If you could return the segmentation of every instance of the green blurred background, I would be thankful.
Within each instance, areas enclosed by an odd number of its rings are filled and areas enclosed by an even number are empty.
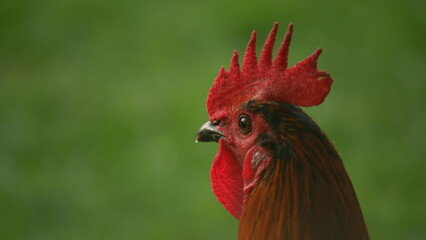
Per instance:
[[[293,21],[295,29],[290,57],[291,64],[303,59],[319,47],[325,49],[319,61],[319,69],[329,71],[335,80],[331,93],[323,105],[306,110],[336,143],[358,194],[372,239],[426,239],[426,110],[426,29],[425,0],[403,1],[390,0],[349,2],[336,0],[318,1],[153,1],[92,1],[70,0],[22,1],[2,0],[0,6],[0,239],[235,239],[238,223],[216,200],[210,189],[209,170],[218,146],[214,144],[194,144],[194,134],[207,119],[205,107],[206,95],[221,65],[227,66],[234,49],[242,53],[253,29],[258,29],[259,48],[275,20],[281,23],[279,43],[288,23]]]

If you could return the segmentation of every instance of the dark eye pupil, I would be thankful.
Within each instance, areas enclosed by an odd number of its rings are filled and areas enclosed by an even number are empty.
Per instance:
[[[246,134],[250,132],[252,128],[252,122],[250,118],[248,116],[244,115],[239,118],[239,127],[241,132]]]
[[[247,119],[243,117],[242,119],[241,117],[240,124],[241,128],[246,128],[247,126]]]

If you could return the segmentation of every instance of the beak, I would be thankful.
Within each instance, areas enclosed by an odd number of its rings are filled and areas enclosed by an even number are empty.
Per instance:
[[[211,142],[213,141],[218,142],[220,138],[224,138],[225,137],[222,132],[215,127],[210,121],[209,121],[202,125],[202,126],[198,132],[197,133],[195,142]]]

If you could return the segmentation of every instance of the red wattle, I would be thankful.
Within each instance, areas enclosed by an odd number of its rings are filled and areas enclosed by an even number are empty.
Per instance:
[[[214,159],[210,174],[212,186],[213,191],[217,198],[224,206],[230,214],[239,219],[242,213],[243,201],[243,185],[242,170],[240,166],[233,156],[228,148],[224,145],[222,141],[219,141],[219,149],[218,153]]]

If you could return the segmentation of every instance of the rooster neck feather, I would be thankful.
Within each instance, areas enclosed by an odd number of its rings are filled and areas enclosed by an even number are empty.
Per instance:
[[[288,104],[273,102],[249,101],[246,106],[248,110],[254,113],[262,114],[274,132],[276,141],[275,145],[269,147],[273,155],[271,165],[264,172],[261,178],[248,197],[240,222],[239,239],[369,239],[367,231],[358,201],[352,185],[341,160],[335,149],[326,136],[314,122],[298,107]]]

